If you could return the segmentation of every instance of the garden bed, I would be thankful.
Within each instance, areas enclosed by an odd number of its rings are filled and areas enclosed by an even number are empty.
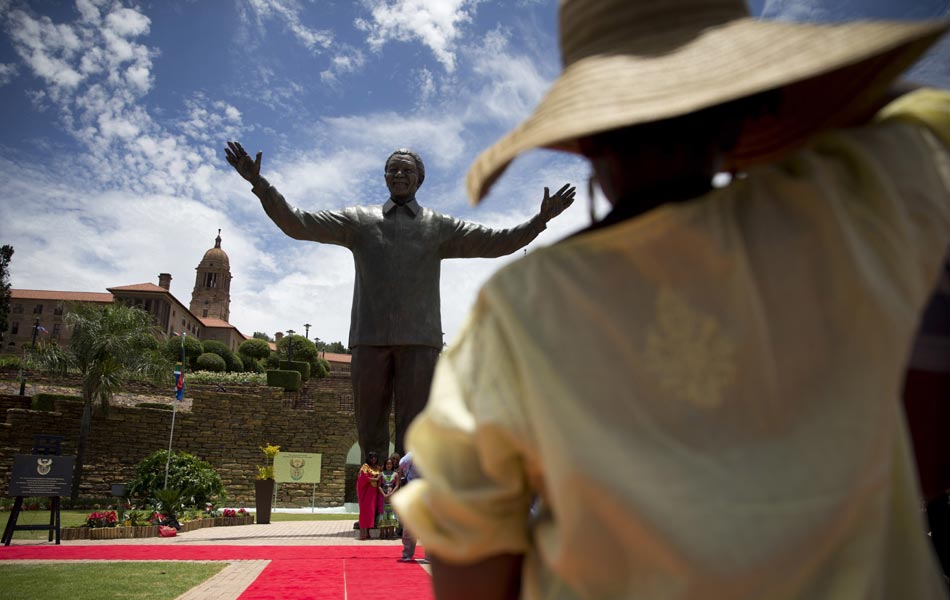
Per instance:
[[[127,526],[90,528],[86,526],[61,528],[61,540],[65,541],[74,540],[103,540],[136,538],[159,537],[159,529],[157,525],[148,525],[144,526]],[[181,523],[181,528],[177,533],[184,533],[198,529],[209,527],[222,526],[249,525],[254,523],[254,515],[206,518]]]

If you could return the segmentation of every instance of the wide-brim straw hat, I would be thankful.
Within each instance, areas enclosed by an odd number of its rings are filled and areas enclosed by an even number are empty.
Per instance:
[[[729,168],[739,168],[774,158],[802,143],[817,131],[853,124],[859,115],[865,119],[891,83],[947,30],[947,21],[860,21],[830,24],[813,24],[758,20],[749,16],[744,0],[562,0],[558,13],[563,70],[530,117],[479,156],[468,171],[467,188],[472,203],[478,203],[514,158],[528,149],[541,148],[578,152],[577,139],[594,133],[676,117],[764,91],[783,88],[777,113],[746,124],[734,151],[727,158]]]

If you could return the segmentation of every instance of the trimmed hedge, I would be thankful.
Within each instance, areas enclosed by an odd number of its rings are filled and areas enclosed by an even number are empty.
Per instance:
[[[82,396],[48,393],[39,393],[31,397],[31,409],[41,411],[53,411],[55,400],[69,401],[82,402]]]
[[[294,370],[300,372],[302,381],[308,381],[311,375],[311,370],[309,362],[299,361],[279,361],[279,368],[282,370]]]
[[[173,411],[174,407],[170,404],[148,402],[144,402],[136,405],[137,408],[147,408],[164,410],[169,411]]]
[[[281,387],[286,391],[298,391],[301,386],[302,377],[300,372],[296,370],[278,370],[275,369],[266,371],[267,379],[267,385],[271,387]]]

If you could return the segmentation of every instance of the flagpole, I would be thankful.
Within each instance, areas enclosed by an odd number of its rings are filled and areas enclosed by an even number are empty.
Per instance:
[[[172,417],[168,451],[166,461],[164,488],[167,490],[170,461],[172,450],[175,420],[177,412],[177,404],[183,399],[184,387],[185,361],[185,338],[186,334],[182,331],[181,338],[181,359],[179,375],[176,382],[176,399],[173,405],[173,413]]]

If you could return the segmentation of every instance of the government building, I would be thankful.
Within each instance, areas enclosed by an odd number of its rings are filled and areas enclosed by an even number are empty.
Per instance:
[[[161,337],[177,335],[183,332],[204,341],[215,340],[222,342],[235,353],[242,342],[249,338],[229,322],[231,272],[228,256],[221,247],[220,229],[213,248],[207,250],[196,268],[195,284],[188,307],[170,293],[171,273],[159,273],[157,283],[142,283],[106,288],[107,292],[81,292],[42,290],[11,289],[8,329],[4,332],[2,351],[7,354],[20,352],[23,346],[31,343],[37,324],[37,335],[62,345],[68,343],[70,334],[62,319],[70,304],[79,302],[106,305],[116,302],[142,309],[151,315]]]

